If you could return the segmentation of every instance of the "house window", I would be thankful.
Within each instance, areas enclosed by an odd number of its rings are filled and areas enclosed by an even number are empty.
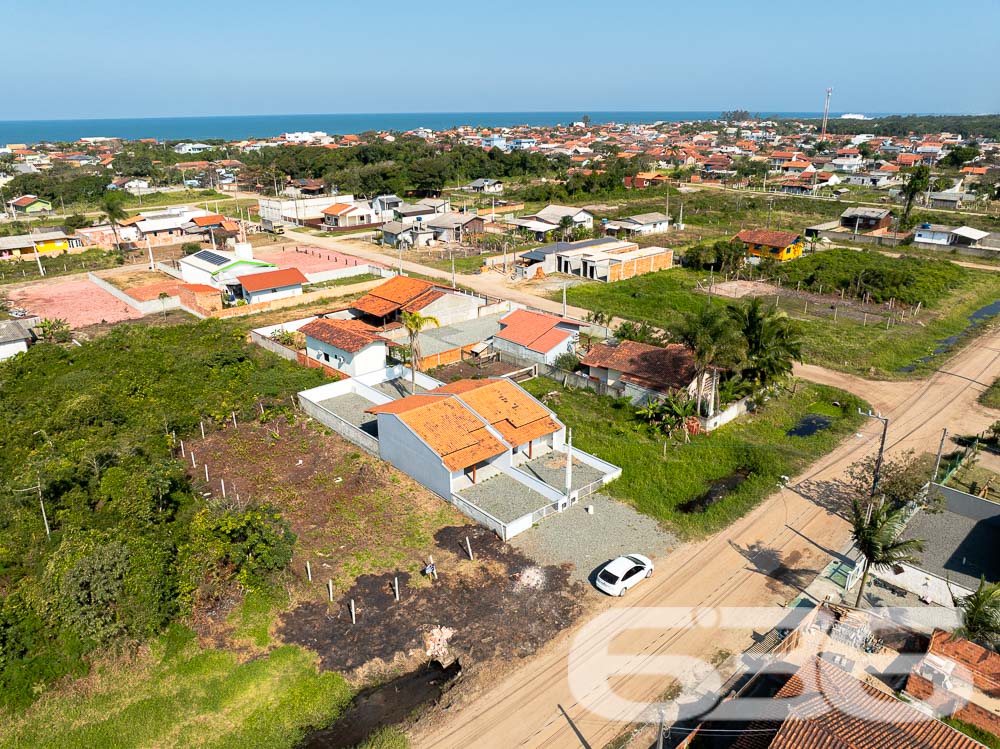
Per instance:
[[[330,356],[329,353],[323,352],[322,355],[323,359],[327,362],[331,361],[330,360]]]

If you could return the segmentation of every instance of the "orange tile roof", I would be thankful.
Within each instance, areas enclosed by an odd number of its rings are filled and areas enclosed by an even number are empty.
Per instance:
[[[194,224],[200,227],[209,226],[217,224],[221,224],[224,218],[221,214],[212,214],[211,215],[195,217],[192,220]]]
[[[335,203],[322,211],[323,214],[328,215],[341,215],[354,209],[353,205],[345,203]]]
[[[962,665],[971,672],[975,687],[985,693],[995,697],[1000,697],[1000,655],[966,639],[951,639],[950,633],[935,629],[927,652],[947,658]]]
[[[423,394],[410,396],[392,403],[368,409],[369,413],[391,413],[396,415],[442,459],[442,463],[451,471],[462,470],[487,459],[504,453],[508,448],[491,434],[482,420],[457,398]]]
[[[767,247],[784,248],[794,243],[800,236],[794,233],[771,230],[752,230],[746,229],[739,232],[735,237],[739,240],[749,244],[761,245]]]
[[[385,317],[402,308],[427,292],[433,289],[434,284],[418,279],[397,275],[377,287],[370,292],[353,303],[353,307],[367,314],[377,317]]]
[[[539,353],[546,353],[568,337],[572,335],[571,331],[560,330],[555,327],[561,322],[572,322],[559,317],[525,310],[516,310],[500,320],[501,330],[494,337],[520,345]]]
[[[432,303],[446,295],[443,291],[430,289],[405,305],[402,309],[407,312],[416,312],[425,308]]]
[[[254,292],[303,284],[309,281],[298,268],[287,268],[240,276],[236,278],[247,292]]]
[[[813,657],[799,669],[777,693],[776,699],[787,700],[788,713],[770,744],[771,749],[867,749],[871,747],[892,747],[896,749],[981,749],[981,745],[958,731],[888,694],[855,678],[838,667],[818,657]],[[746,732],[758,727],[751,723]]]
[[[441,387],[432,392],[445,392],[457,395],[466,405],[497,430],[510,445],[516,447],[548,434],[558,431],[560,427],[549,411],[508,378],[480,380],[464,380]]]
[[[633,341],[623,340],[618,345],[594,344],[580,362],[587,366],[611,369],[622,373],[621,379],[651,390],[666,392],[687,388],[697,375],[692,353],[683,344],[671,344],[661,347]]]
[[[318,318],[303,326],[299,330],[307,336],[349,353],[356,353],[371,344],[377,342],[387,342],[384,338],[376,334],[372,328],[358,320],[342,320],[326,318]]]

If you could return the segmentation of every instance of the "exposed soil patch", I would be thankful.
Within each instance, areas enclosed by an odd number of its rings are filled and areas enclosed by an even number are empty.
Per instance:
[[[284,641],[299,644],[319,652],[323,669],[351,672],[376,659],[388,665],[402,657],[427,657],[425,635],[438,626],[454,630],[447,641],[451,656],[460,656],[464,665],[501,656],[505,658],[529,656],[580,615],[583,585],[569,582],[569,570],[558,566],[538,567],[531,559],[479,526],[456,526],[443,528],[435,534],[437,581],[399,572],[400,602],[393,600],[393,573],[363,576],[332,604],[315,601],[304,603],[280,617],[277,632]],[[468,534],[476,561],[459,556]],[[350,623],[350,599],[355,600],[357,624]]]
[[[803,588],[818,572],[814,570],[797,567],[803,555],[797,549],[784,556],[776,568],[767,573],[770,579],[767,584],[768,589],[775,593],[782,592],[784,587]]]
[[[722,499],[730,492],[742,484],[749,477],[749,471],[745,469],[740,469],[732,474],[716,481],[710,486],[709,490],[701,495],[678,506],[679,511],[687,513],[703,512]]]
[[[520,367],[503,362],[492,361],[479,365],[464,361],[436,368],[428,373],[432,376],[446,383],[469,378],[484,378],[501,376],[517,370]]]

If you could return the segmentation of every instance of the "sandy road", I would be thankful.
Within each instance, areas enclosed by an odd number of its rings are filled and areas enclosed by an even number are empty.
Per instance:
[[[722,648],[736,653],[750,644],[750,630],[665,627],[618,632],[617,625],[635,615],[629,607],[668,606],[781,606],[798,592],[767,574],[783,563],[807,576],[822,569],[849,538],[849,523],[837,513],[842,501],[840,481],[849,465],[874,450],[881,425],[874,421],[864,427],[862,437],[847,440],[730,528],[701,542],[684,545],[657,565],[657,574],[630,597],[610,602],[610,609],[622,611],[618,624],[603,628],[577,648],[583,661],[599,658],[599,653],[612,637],[616,653],[629,655],[623,671],[633,670],[656,655],[683,654],[708,659]],[[473,697],[448,719],[417,726],[414,739],[417,747],[601,747],[616,736],[635,716],[625,713],[611,717],[599,715],[602,700],[573,693],[568,680],[568,667],[574,632],[570,632],[487,691]],[[954,432],[979,431],[1000,415],[975,403],[979,394],[1000,372],[1000,331],[995,330],[979,338],[945,364],[943,370],[920,382],[874,382],[813,367],[800,367],[798,375],[854,391],[890,418],[887,448],[894,453],[907,448],[935,451],[943,426]],[[664,679],[618,675],[613,681],[616,689],[636,700],[656,701],[664,687]]]

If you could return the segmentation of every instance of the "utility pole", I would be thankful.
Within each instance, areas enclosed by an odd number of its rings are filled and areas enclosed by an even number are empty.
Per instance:
[[[940,465],[942,458],[944,445],[947,437],[948,432],[947,428],[944,428],[942,434],[937,455],[933,474],[931,480],[932,483],[936,483],[938,478]]]
[[[882,422],[882,432],[879,449],[874,470],[873,482],[871,492],[872,501],[877,494],[884,457],[884,453],[889,419],[883,416],[879,413],[874,413],[870,409],[865,413],[858,407],[858,414]]]
[[[825,140],[827,129],[831,97],[833,88],[829,86],[826,90],[826,96],[821,130],[820,141]]]
[[[17,489],[13,491],[22,493],[31,492],[37,492],[41,510],[43,522],[48,539],[50,536],[50,529],[47,518],[42,492],[42,487],[40,479],[40,476],[36,476],[37,481],[36,485],[23,489]]]

